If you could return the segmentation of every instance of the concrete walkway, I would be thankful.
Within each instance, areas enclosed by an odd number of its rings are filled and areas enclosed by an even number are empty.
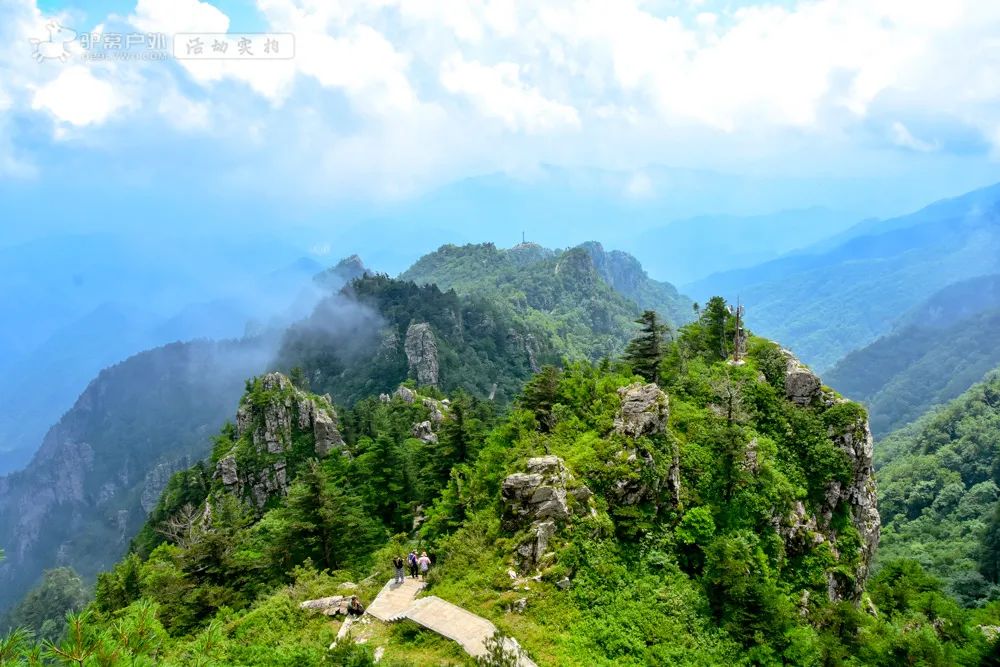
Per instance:
[[[368,608],[367,613],[382,621],[389,622],[409,619],[424,627],[460,644],[469,655],[478,657],[486,655],[486,642],[498,630],[493,623],[462,608],[435,596],[415,599],[425,584],[408,578],[403,584],[396,584],[390,580]],[[519,667],[536,667],[535,663],[523,654],[517,642],[509,638],[504,641],[507,650],[517,654]]]
[[[407,577],[402,584],[397,584],[391,579],[383,588],[375,599],[365,611],[370,615],[385,622],[390,622],[401,619],[407,610],[414,602],[417,594],[427,585],[419,580]]]

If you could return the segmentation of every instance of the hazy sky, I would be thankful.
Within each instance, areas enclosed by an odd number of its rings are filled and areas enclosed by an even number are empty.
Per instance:
[[[1000,3],[980,0],[818,0],[811,2],[749,2],[602,0],[378,0],[347,2],[311,0],[201,1],[195,0],[0,0],[0,210],[0,244],[52,230],[147,224],[191,232],[215,225],[316,227],[383,213],[406,217],[407,207],[451,183],[498,172],[544,207],[548,189],[564,189],[573,174],[600,174],[601,197],[626,203],[664,202],[663,214],[757,213],[816,204],[870,216],[900,213],[935,199],[1000,180]],[[294,58],[275,60],[108,59],[86,60],[103,50],[52,32],[51,20],[82,35],[167,35],[167,52],[176,33],[277,32],[294,35]],[[744,188],[740,197],[719,198],[726,183]]]

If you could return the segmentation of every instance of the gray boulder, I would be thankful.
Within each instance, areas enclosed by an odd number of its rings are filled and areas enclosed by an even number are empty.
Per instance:
[[[635,383],[626,387],[619,388],[618,393],[621,400],[621,406],[614,422],[614,432],[635,438],[645,435],[653,435],[665,432],[669,414],[669,398],[656,384]]]
[[[404,346],[404,350],[408,361],[410,374],[416,379],[419,385],[430,386],[437,386],[439,378],[439,368],[437,344],[431,326],[427,323],[412,323],[407,330]]]
[[[782,350],[786,360],[785,389],[787,398],[798,405],[808,405],[821,395],[821,382],[820,378],[799,361],[796,357],[786,350]]]

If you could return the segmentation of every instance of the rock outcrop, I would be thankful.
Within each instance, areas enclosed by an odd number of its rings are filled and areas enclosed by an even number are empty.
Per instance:
[[[656,384],[634,383],[618,389],[621,405],[614,421],[614,432],[633,439],[645,436],[658,436],[666,433],[669,416],[669,398]],[[620,456],[628,466],[635,470],[635,474],[618,481],[612,491],[612,496],[618,504],[633,505],[655,497],[661,487],[659,481],[648,482],[643,479],[650,477],[647,473],[655,469],[656,465],[652,452],[636,447],[629,447],[621,452]],[[670,486],[672,501],[677,504],[680,498],[680,479],[679,452],[673,446],[667,482]]]
[[[426,443],[430,444],[438,442],[438,436],[434,433],[431,421],[425,420],[414,425],[412,432],[412,436]]]
[[[299,604],[300,609],[315,611],[331,617],[339,615],[347,615],[351,596],[342,596],[338,595],[312,600],[307,600]]]
[[[410,373],[416,380],[419,385],[430,386],[437,386],[439,379],[439,367],[437,343],[430,325],[426,323],[411,323],[407,330],[404,346]]]
[[[810,404],[820,396],[822,384],[819,377],[798,360],[792,353],[786,350],[781,350],[786,359],[785,388],[787,398],[798,405],[804,406]]]
[[[667,395],[655,384],[636,383],[619,389],[618,393],[621,398],[621,406],[614,422],[614,430],[623,435],[635,438],[645,435],[661,434],[665,431],[669,413],[669,401]]]
[[[152,468],[145,476],[140,497],[140,505],[147,516],[156,507],[162,493],[173,474],[180,470],[186,469],[191,466],[191,461],[187,456],[180,459],[161,463]]]
[[[503,524],[506,530],[518,530],[528,526],[528,537],[516,548],[516,557],[520,570],[528,571],[540,563],[548,548],[550,540],[556,533],[558,524],[569,519],[572,513],[568,497],[574,497],[578,503],[585,504],[592,494],[586,487],[575,482],[561,458],[551,455],[528,459],[527,472],[512,473],[504,480],[501,493],[504,505]]]
[[[828,434],[832,441],[846,456],[850,474],[846,481],[834,480],[827,485],[822,502],[814,514],[808,513],[802,503],[796,503],[788,515],[775,520],[775,526],[791,553],[800,553],[810,546],[828,541],[840,560],[852,564],[853,572],[848,576],[838,572],[829,573],[828,593],[831,600],[859,601],[870,573],[881,530],[873,463],[873,440],[867,417],[859,405],[855,414],[848,410],[846,423],[839,416],[829,428]],[[828,415],[834,414],[828,411],[847,408],[850,404],[832,392],[824,390],[820,379],[787,351],[783,351],[787,362],[785,382],[787,399],[800,406],[809,406]],[[858,554],[843,553],[837,546],[837,532],[833,525],[834,515],[846,510],[860,539]],[[756,447],[748,448],[746,465],[757,466]]]
[[[236,418],[236,442],[232,450],[218,461],[215,474],[228,490],[249,497],[258,508],[263,508],[269,497],[286,494],[289,483],[287,468],[294,437],[299,434],[310,436],[313,442],[312,454],[324,458],[334,449],[342,447],[344,442],[338,428],[337,416],[328,396],[317,397],[295,388],[287,377],[279,373],[270,373],[259,379],[252,390],[242,399]],[[241,469],[237,453],[241,447],[250,447],[258,467]]]
[[[877,502],[877,493],[873,465],[873,439],[867,417],[862,414],[845,428],[831,427],[830,435],[833,441],[847,456],[851,473],[849,481],[845,484],[835,481],[828,486],[819,520],[820,526],[831,540],[836,538],[836,533],[829,525],[838,507],[845,504],[850,512],[852,522],[859,535],[861,544],[853,580],[831,575],[829,583],[829,592],[832,600],[850,599],[855,601],[859,599],[869,576],[880,536],[881,523]]]

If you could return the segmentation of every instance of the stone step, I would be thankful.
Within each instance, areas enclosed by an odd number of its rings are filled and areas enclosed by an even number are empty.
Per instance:
[[[486,640],[492,637],[497,629],[493,623],[460,607],[435,596],[416,599],[416,595],[425,587],[425,583],[408,578],[400,585],[390,579],[367,609],[366,613],[385,622],[394,622],[409,619],[424,627],[460,644],[470,656],[479,657],[486,654]],[[508,639],[505,646],[519,655],[518,667],[536,667],[535,663],[521,653],[519,645],[512,639]]]
[[[398,619],[413,603],[417,594],[427,585],[423,582],[408,577],[402,584],[397,584],[391,579],[383,588],[372,603],[367,608],[366,613],[385,622],[391,622]]]

